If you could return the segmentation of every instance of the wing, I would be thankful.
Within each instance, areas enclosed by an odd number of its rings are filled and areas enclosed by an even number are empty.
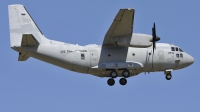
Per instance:
[[[116,45],[117,37],[124,38],[130,37],[132,36],[133,30],[133,24],[134,14],[135,10],[133,9],[120,9],[113,22],[106,34],[104,38],[103,45]],[[128,41],[130,41],[131,37],[129,40],[128,38]]]

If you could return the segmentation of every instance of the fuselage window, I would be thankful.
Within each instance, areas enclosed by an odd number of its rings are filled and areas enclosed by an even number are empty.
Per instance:
[[[175,48],[173,47],[171,47],[171,51],[175,51]]]
[[[85,59],[85,55],[83,54],[81,54],[81,59]]]
[[[179,54],[175,54],[177,55],[175,56],[179,58]]]
[[[183,54],[181,53],[180,52],[180,57],[183,58]]]
[[[179,48],[179,51],[182,52],[184,51]]]
[[[178,47],[176,47],[176,51],[179,51]]]

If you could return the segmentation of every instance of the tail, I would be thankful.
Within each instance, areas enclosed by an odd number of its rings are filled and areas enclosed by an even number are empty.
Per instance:
[[[27,11],[23,5],[9,5],[8,8],[9,13],[9,17],[10,35],[10,43],[11,47],[29,46],[35,46],[40,44],[43,43],[43,39],[44,37],[41,31],[36,24]]]
[[[10,45],[12,49],[18,48],[24,46],[38,46],[38,45],[43,43],[45,37],[44,36],[41,31],[36,24],[32,18],[23,5],[10,5],[8,6],[9,18],[10,36]],[[27,53],[20,52],[19,55],[19,61],[24,61],[28,59],[30,57],[25,54]]]

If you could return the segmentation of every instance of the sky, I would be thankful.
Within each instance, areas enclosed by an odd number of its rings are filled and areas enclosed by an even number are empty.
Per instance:
[[[199,48],[200,34],[200,0],[186,0],[166,1],[156,0],[152,1],[148,0],[103,0],[99,1],[93,0],[45,0],[41,1],[37,0],[1,0],[0,3],[0,43],[1,45],[0,49],[1,53],[0,58],[0,112],[78,112],[82,111],[87,112],[131,112],[135,111],[172,112],[200,112],[200,87],[199,58],[200,52]],[[8,4],[23,4],[29,12],[46,37],[53,40],[63,41],[69,43],[82,45],[93,44],[101,45],[103,41],[104,36],[120,8],[135,8],[134,28],[132,32],[139,33],[151,34],[151,29],[155,21],[157,29],[157,35],[162,39],[158,42],[164,43],[168,43],[176,45],[195,58],[194,64],[186,68],[172,72],[173,78],[169,81],[166,80],[163,72],[157,72],[146,74],[142,73],[139,75],[129,78],[126,86],[121,86],[118,82],[119,78],[116,79],[116,84],[111,87],[107,85],[107,78],[101,78],[88,74],[83,74],[74,72],[31,58],[24,62],[18,62],[18,53],[10,48],[8,14]]]

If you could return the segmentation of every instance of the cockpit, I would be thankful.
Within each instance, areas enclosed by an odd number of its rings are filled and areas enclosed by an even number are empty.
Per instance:
[[[175,61],[176,67],[178,67],[182,68],[190,65],[194,62],[194,58],[185,52],[179,47],[174,45],[170,45],[169,50],[171,51],[167,54],[172,55],[169,57],[173,56],[172,57]]]
[[[184,52],[181,48],[177,47],[171,47],[171,51],[177,51]]]
[[[174,52],[175,52],[177,58],[183,58],[183,53],[184,51],[179,47],[175,46],[171,46],[171,51]]]

